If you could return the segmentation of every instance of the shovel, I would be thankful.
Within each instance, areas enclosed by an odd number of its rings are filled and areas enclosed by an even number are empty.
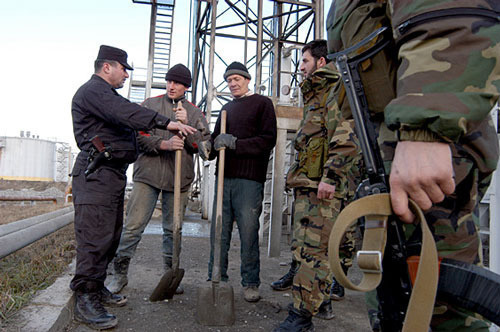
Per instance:
[[[149,298],[151,302],[160,301],[167,299],[172,299],[174,294],[180,283],[184,275],[185,271],[184,269],[179,269],[180,234],[181,222],[181,174],[182,150],[175,150],[175,169],[174,186],[173,227],[174,225],[173,234],[173,249],[172,268],[165,273]]]
[[[211,285],[198,288],[197,315],[197,322],[202,325],[211,326],[222,326],[233,325],[235,320],[234,303],[234,292],[232,286],[226,283],[220,283],[220,258],[221,246],[222,214],[223,182],[224,177],[225,149],[219,150],[218,165],[217,201],[216,210],[216,217],[213,260],[213,269]],[[221,133],[225,133],[226,125],[226,111],[222,111],[221,116]]]

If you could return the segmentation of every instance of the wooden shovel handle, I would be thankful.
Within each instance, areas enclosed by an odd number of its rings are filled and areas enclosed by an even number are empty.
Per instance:
[[[179,265],[180,240],[181,216],[181,174],[182,154],[182,150],[175,150],[175,162],[174,185],[174,195],[173,218],[173,248],[172,267],[174,270],[178,269]]]
[[[218,164],[218,180],[217,203],[216,210],[217,216],[222,216],[222,211],[223,185],[224,177],[225,155],[225,148],[221,148],[219,151]],[[224,109],[221,114],[221,126],[220,133],[225,135],[226,131],[226,120],[227,114]]]
[[[216,219],[215,229],[214,248],[213,270],[212,281],[216,283],[220,282],[220,260],[222,224],[223,195],[224,170],[225,160],[225,148],[221,148],[219,151],[218,162],[217,190]],[[225,135],[226,131],[226,112],[224,109],[221,113],[221,122],[220,133]]]

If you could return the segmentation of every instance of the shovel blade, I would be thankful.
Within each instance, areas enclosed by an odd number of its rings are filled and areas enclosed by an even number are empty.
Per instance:
[[[235,321],[234,296],[234,292],[232,286],[225,283],[211,283],[210,285],[198,288],[197,315],[196,319],[199,324],[207,326],[226,326],[233,325]]]
[[[157,301],[161,301],[167,299],[172,299],[174,294],[182,279],[184,275],[184,269],[170,269],[161,277],[160,281],[150,296],[149,300],[153,302]]]

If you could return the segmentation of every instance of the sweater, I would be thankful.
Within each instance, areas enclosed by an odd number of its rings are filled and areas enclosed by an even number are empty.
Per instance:
[[[277,131],[276,117],[273,104],[269,98],[256,94],[235,99],[224,105],[221,111],[225,110],[227,112],[226,129],[226,133],[233,135],[237,138],[235,150],[226,149],[224,173],[226,178],[241,178],[256,181],[261,183],[265,183],[267,170],[270,154],[276,143]],[[220,133],[220,123],[221,119],[219,114],[212,136],[212,143]],[[209,159],[214,159],[218,153],[213,149]]]

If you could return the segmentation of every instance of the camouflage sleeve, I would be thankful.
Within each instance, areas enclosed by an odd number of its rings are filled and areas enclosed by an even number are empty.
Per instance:
[[[500,1],[477,0],[389,0],[392,19],[393,34],[399,50],[398,54],[400,61],[397,76],[397,97],[391,101],[385,110],[385,122],[391,130],[399,130],[399,140],[436,141],[457,142],[466,135],[472,136],[488,116],[498,97],[500,89],[500,26],[498,19],[500,8]]]
[[[348,120],[344,119],[335,101],[331,100],[328,104],[328,123],[329,139],[327,160],[323,168],[323,173],[321,181],[336,186],[336,193],[344,198],[347,194],[349,189],[352,189],[350,183],[355,181],[352,174],[357,174],[360,166],[361,157],[358,139],[354,131],[354,120]]]
[[[328,159],[324,166],[324,171],[321,181],[327,183],[332,184],[336,186],[336,192],[344,192],[348,188],[349,174],[355,173],[354,170],[358,169],[361,158],[358,142],[354,130],[354,120],[345,120],[347,121],[340,122],[336,132],[329,143],[328,155]]]

